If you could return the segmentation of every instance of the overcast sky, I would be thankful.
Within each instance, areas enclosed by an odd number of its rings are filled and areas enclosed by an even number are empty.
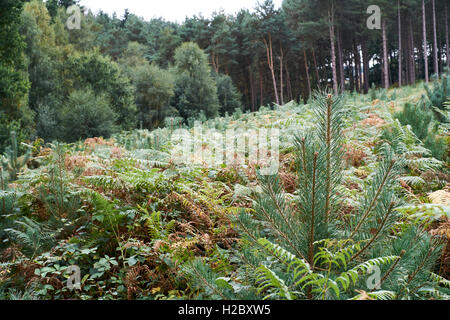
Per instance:
[[[258,0],[81,0],[80,4],[90,9],[95,13],[101,10],[110,14],[116,12],[120,18],[123,14],[124,10],[128,8],[130,12],[135,14],[148,20],[154,17],[162,17],[166,20],[176,22],[183,22],[186,16],[190,17],[201,13],[205,17],[210,17],[213,12],[222,9],[227,13],[231,14],[236,12],[243,8],[250,9],[254,9]],[[274,0],[275,6],[280,7],[283,0]]]

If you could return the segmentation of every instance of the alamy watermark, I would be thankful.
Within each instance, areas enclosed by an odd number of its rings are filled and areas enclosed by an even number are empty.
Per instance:
[[[379,6],[377,5],[372,5],[367,8],[367,14],[371,14],[369,18],[367,20],[367,28],[371,30],[380,30],[381,28],[381,10]]]
[[[74,265],[68,267],[66,272],[70,275],[67,281],[67,288],[71,290],[80,289],[81,289],[81,271],[79,266]]]
[[[381,289],[381,271],[379,267],[375,265],[373,266],[371,266],[368,271],[368,274],[370,274],[366,282],[366,285],[369,290],[377,290]]]
[[[81,28],[81,17],[82,13],[80,7],[76,5],[73,5],[67,8],[67,14],[70,15],[66,22],[66,25],[69,30],[80,30]]]

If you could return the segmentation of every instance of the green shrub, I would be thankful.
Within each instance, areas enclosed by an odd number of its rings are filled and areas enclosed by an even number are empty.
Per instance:
[[[61,117],[62,135],[66,141],[71,142],[92,137],[103,137],[107,138],[116,130],[115,121],[117,117],[110,107],[108,100],[105,96],[96,96],[92,90],[89,89],[85,90],[79,90],[72,93],[69,97],[63,108]]]
[[[58,125],[58,116],[57,111],[53,109],[46,105],[39,107],[37,111],[36,120],[36,127],[37,135],[42,138],[46,141],[51,141],[58,138],[61,129]]]
[[[420,105],[414,105],[410,103],[406,103],[402,112],[396,114],[395,117],[399,120],[402,125],[410,125],[414,133],[420,140],[424,141],[427,137],[429,133],[429,127],[433,117],[431,113]]]
[[[440,82],[436,79],[434,80],[432,89],[426,84],[424,85],[427,95],[428,101],[428,105],[434,113],[437,120],[441,122],[448,122],[449,120],[447,116],[441,112],[445,110],[445,101],[449,98],[450,94],[450,81],[447,79],[450,73],[448,69],[445,75],[444,73]]]
[[[174,93],[174,82],[172,74],[166,71],[161,69],[155,65],[147,65],[149,64],[134,68],[133,83],[136,89],[135,101],[138,108],[138,115],[139,121],[142,121],[143,128],[151,129],[163,126],[165,117],[168,116],[176,115],[177,111],[172,107],[170,105],[170,100]]]
[[[117,126],[126,130],[132,129],[136,127],[136,107],[134,103],[134,89],[129,80],[120,70],[119,66],[108,57],[102,55],[96,51],[79,54],[74,54],[69,60],[67,64],[68,72],[73,77],[74,89],[82,90],[88,85],[93,89],[96,95],[103,95],[105,100],[107,99],[110,107],[118,117],[115,117]]]
[[[22,168],[26,166],[27,163],[31,156],[31,151],[29,148],[26,153],[20,156],[19,155],[19,151],[16,132],[12,131],[11,134],[11,144],[6,150],[6,155],[1,157],[2,174],[5,173],[6,177],[9,181],[14,181],[18,179],[18,175]]]
[[[203,50],[201,50],[197,44],[188,42],[176,49],[175,56],[175,70],[176,74],[175,87],[175,94],[171,104],[179,111],[180,115],[186,119],[193,117],[196,118],[202,110],[208,118],[212,118],[217,115],[220,107],[215,80],[211,76],[211,71],[207,61],[207,57]]]

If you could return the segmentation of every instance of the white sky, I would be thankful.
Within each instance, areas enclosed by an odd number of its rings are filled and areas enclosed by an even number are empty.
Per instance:
[[[156,17],[161,17],[168,21],[179,22],[183,22],[186,16],[191,17],[200,13],[205,17],[210,17],[213,12],[222,9],[229,14],[233,14],[243,8],[249,9],[252,11],[255,7],[258,0],[81,0],[80,4],[96,13],[101,9],[104,12],[111,14],[115,12],[118,17],[122,17],[125,9],[128,8],[130,12],[138,16],[143,17],[147,20]],[[274,0],[275,7],[280,7],[283,0]]]

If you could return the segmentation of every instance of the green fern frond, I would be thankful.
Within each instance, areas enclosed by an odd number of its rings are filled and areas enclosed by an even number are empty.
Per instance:
[[[279,297],[282,299],[290,300],[294,300],[295,296],[291,293],[288,287],[283,280],[278,277],[274,272],[263,265],[262,265],[257,268],[256,275],[257,273],[256,280],[258,284],[258,293],[265,291],[267,291],[270,293],[264,297],[264,300],[275,297]]]

